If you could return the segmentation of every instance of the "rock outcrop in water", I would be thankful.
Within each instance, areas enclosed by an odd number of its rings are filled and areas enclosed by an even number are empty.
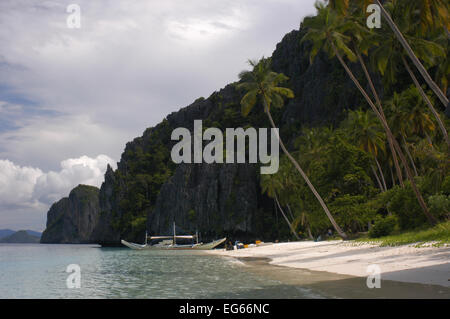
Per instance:
[[[100,215],[99,194],[99,189],[93,186],[79,185],[70,192],[69,197],[63,199],[53,204],[47,214],[47,223],[46,228],[41,237],[41,243],[81,244],[93,243],[91,238],[93,230],[97,224]]]

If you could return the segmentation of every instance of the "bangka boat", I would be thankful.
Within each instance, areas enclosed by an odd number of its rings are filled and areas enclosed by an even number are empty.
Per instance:
[[[216,240],[209,243],[198,243],[198,234],[194,235],[176,235],[175,230],[175,223],[174,223],[172,236],[147,236],[147,232],[145,238],[145,244],[141,244],[131,243],[121,239],[121,243],[125,246],[135,250],[146,250],[150,249],[171,250],[185,250],[189,249],[198,250],[210,250],[215,248],[226,241],[226,237],[221,239]],[[194,240],[195,238],[197,242],[192,244],[177,244],[176,239],[189,239]],[[147,243],[147,239],[154,240],[163,240],[156,244],[152,245]]]

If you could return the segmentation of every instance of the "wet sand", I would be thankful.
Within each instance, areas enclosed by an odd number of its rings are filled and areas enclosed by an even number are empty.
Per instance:
[[[334,242],[299,242],[265,245],[258,247],[232,251],[216,250],[207,252],[228,258],[233,258],[242,263],[242,271],[252,272],[283,283],[309,289],[329,298],[441,298],[450,299],[450,247],[428,247],[418,248],[408,245],[397,247],[379,247],[375,245],[360,244],[356,245],[350,242],[332,241]],[[371,264],[378,264],[381,270],[381,288],[367,288],[367,266]]]

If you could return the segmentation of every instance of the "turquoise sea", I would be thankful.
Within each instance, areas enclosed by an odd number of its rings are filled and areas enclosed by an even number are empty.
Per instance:
[[[100,248],[96,246],[82,245],[1,244],[0,245],[0,298],[271,298],[275,296],[279,298],[304,298],[321,296],[300,287],[287,285],[275,280],[271,280],[245,270],[243,266],[233,260],[189,251],[136,251],[126,248]],[[81,288],[67,288],[66,279],[71,274],[66,272],[66,267],[71,264],[80,265],[81,281]]]
[[[271,266],[264,263],[243,263],[232,258],[209,255],[201,252],[183,251],[136,251],[126,248],[101,248],[97,246],[83,245],[4,244],[0,244],[0,298],[283,298],[377,298],[381,297],[394,298],[450,298],[450,289],[442,287],[390,282],[383,282],[383,289],[371,290],[366,287],[365,278],[353,278],[348,276]],[[67,267],[72,264],[78,265],[80,270],[80,288],[68,288],[66,282],[70,273],[66,272]]]

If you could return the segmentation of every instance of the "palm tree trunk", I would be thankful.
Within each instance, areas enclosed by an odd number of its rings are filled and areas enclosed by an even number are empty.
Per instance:
[[[289,204],[286,204],[287,207],[290,214],[290,216],[292,219],[293,221],[295,219],[290,207]]]
[[[286,216],[278,200],[276,193],[275,194],[275,200],[278,206],[278,207],[286,221],[289,226],[290,229],[298,241],[300,239],[298,235],[295,231],[295,230],[290,222]]]
[[[382,193],[383,192],[385,191],[381,183],[380,178],[379,178],[377,173],[376,172],[375,167],[372,165],[371,164],[372,171],[377,181],[379,187]]]
[[[322,208],[325,212],[329,219],[331,223],[337,232],[344,240],[347,236],[342,230],[336,222],[328,209],[328,208],[323,200],[320,195],[310,181],[308,177],[297,162],[291,155],[286,148],[283,143],[273,120],[267,105],[266,99],[264,97],[264,109],[266,113],[273,128],[274,128],[281,147],[283,151],[293,164],[297,170],[301,175],[319,202]]]
[[[409,158],[413,167],[415,174],[415,176],[418,176],[417,168],[416,167],[414,161],[410,152],[406,141],[404,135],[402,135],[402,139],[403,141],[404,147]]]
[[[392,169],[392,168],[389,164],[389,167],[391,175],[392,183],[392,187],[394,187],[396,185],[394,175]]]
[[[434,92],[446,108],[450,104],[446,96],[441,90],[438,85],[434,82],[429,74],[425,68],[416,56],[406,40],[403,35],[394,22],[379,0],[375,0],[379,7],[380,7],[382,16],[384,17],[393,31],[397,38],[404,48],[418,70],[425,80],[429,86]]]
[[[302,225],[306,225],[307,233],[308,233],[308,237],[312,240],[314,240],[314,238],[311,232],[310,226],[305,213],[303,211],[302,216]]]
[[[314,238],[311,232],[309,225],[307,227],[308,235],[311,240],[314,240]]]
[[[381,102],[376,90],[369,72],[368,71],[364,61],[357,47],[355,45],[355,50],[357,54],[358,59],[363,70],[372,92],[374,96],[380,113],[384,121],[386,121],[386,119]],[[399,178],[400,186],[404,187],[402,172],[400,166],[398,162],[397,155],[392,140],[389,136],[388,139],[389,148],[390,148],[397,174]]]
[[[415,182],[412,174],[401,149],[397,141],[395,140],[387,122],[381,115],[377,108],[360,84],[354,75],[348,67],[332,41],[329,38],[329,41],[334,52],[341,64],[344,68],[349,76],[366,100],[374,112],[380,120],[387,134],[388,138],[391,138],[394,144],[395,149],[399,156],[402,163],[405,168],[408,178],[411,184],[412,188],[423,211],[431,225],[435,225],[437,221],[434,216],[430,214],[427,206]]]
[[[381,167],[376,157],[375,156],[375,161],[377,166],[383,183],[384,189],[386,192],[387,190],[387,188],[385,178]]]
[[[447,144],[448,150],[450,150],[450,142],[449,140],[447,131],[439,115],[439,114],[433,106],[431,102],[428,97],[423,90],[414,74],[410,68],[405,58],[405,57],[402,56],[402,60],[404,65],[412,79],[415,85],[419,91],[422,97],[428,106],[437,121],[444,138],[444,139]]]

